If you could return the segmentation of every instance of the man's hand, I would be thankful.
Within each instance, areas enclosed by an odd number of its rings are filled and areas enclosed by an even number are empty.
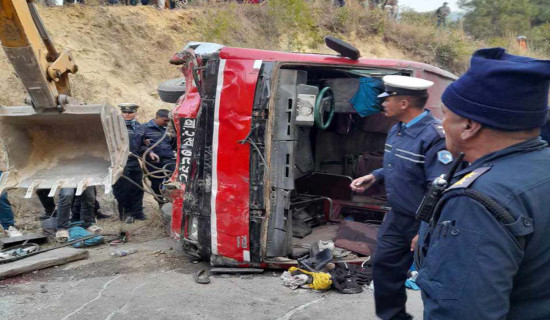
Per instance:
[[[411,252],[415,251],[417,244],[419,236],[418,234],[412,239],[411,244],[410,250]]]
[[[376,178],[371,174],[355,179],[350,185],[351,189],[356,192],[362,192],[369,188],[376,182]]]
[[[154,162],[158,162],[160,161],[160,157],[155,153],[152,150],[149,154],[149,158]]]

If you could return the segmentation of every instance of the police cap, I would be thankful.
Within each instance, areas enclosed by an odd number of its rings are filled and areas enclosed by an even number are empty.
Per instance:
[[[118,105],[121,111],[122,112],[135,113],[139,107],[137,104],[133,103],[122,103]]]
[[[385,92],[379,95],[378,94],[378,98],[385,98],[391,96],[416,96],[427,97],[428,95],[427,89],[433,85],[434,83],[430,81],[418,78],[406,76],[396,75],[385,75],[383,79],[385,87]]]

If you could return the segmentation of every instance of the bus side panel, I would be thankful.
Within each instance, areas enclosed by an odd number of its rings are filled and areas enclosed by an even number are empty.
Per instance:
[[[220,59],[214,118],[212,180],[211,222],[212,244],[212,254],[242,262],[250,261],[249,211],[250,179],[250,145],[242,141],[250,134],[253,102],[261,61],[249,60]]]

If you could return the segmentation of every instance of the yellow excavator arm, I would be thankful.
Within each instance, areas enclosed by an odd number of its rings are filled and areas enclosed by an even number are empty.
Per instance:
[[[29,94],[35,109],[40,112],[57,111],[58,106],[63,105],[58,103],[59,95],[71,96],[68,73],[74,73],[78,70],[69,50],[58,54],[39,16],[34,3],[23,0],[0,0],[0,39],[3,49]]]
[[[7,169],[0,178],[0,193],[9,188],[27,188],[26,197],[31,197],[35,189],[51,189],[50,196],[54,196],[60,188],[77,188],[77,196],[88,186],[104,185],[107,192],[122,173],[129,151],[129,144],[124,122],[118,110],[107,104],[81,104],[72,97],[68,74],[78,70],[70,51],[58,52],[48,34],[32,0],[0,0],[0,40],[2,47],[28,94],[25,106],[0,106],[0,142],[7,156]]]

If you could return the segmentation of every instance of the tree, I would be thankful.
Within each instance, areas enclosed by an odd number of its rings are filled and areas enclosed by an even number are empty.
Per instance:
[[[538,11],[537,6],[532,4],[529,0],[459,0],[459,7],[466,10],[464,25],[465,29],[476,38],[487,38],[504,36],[510,32],[516,35],[525,34],[531,29],[531,23]],[[537,0],[542,4],[548,0]]]
[[[539,26],[541,25],[550,23],[550,1],[548,0],[532,0],[531,2],[532,4],[535,8],[535,14],[532,20],[532,25],[535,26]]]

